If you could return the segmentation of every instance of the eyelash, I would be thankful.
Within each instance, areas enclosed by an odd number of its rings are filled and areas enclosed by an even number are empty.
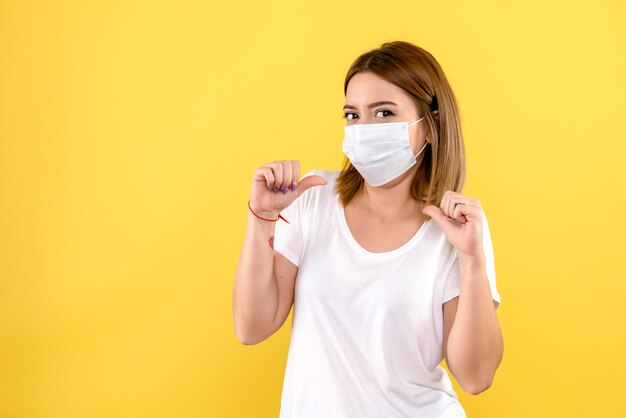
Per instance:
[[[382,117],[387,117],[395,115],[393,112],[385,109],[381,109],[376,112],[376,113],[381,112],[388,112],[389,114],[389,116],[384,116]],[[345,112],[343,116],[344,119],[349,120],[347,117],[348,114],[355,114],[350,112],[349,112]]]

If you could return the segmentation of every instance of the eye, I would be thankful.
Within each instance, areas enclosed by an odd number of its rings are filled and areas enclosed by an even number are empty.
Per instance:
[[[377,114],[382,112],[386,112],[390,115],[389,116],[395,115],[394,113],[388,110],[382,109],[378,111],[377,110]],[[387,116],[382,116],[385,117],[389,117]]]
[[[353,113],[346,112],[345,114],[344,112],[343,118],[347,119],[348,120],[355,120],[351,117],[348,116],[350,115],[357,115]]]

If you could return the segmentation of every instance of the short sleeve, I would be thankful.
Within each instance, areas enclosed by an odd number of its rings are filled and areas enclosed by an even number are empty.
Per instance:
[[[281,216],[285,218],[289,223],[282,220],[277,221],[274,232],[274,250],[281,254],[299,268],[302,253],[304,238],[302,220],[307,198],[308,189],[281,212]],[[303,175],[303,178],[315,173],[315,169]]]
[[[490,232],[486,216],[483,211],[483,248],[485,255],[487,276],[493,300],[496,302],[496,309],[499,307],[501,299],[496,286],[495,263],[493,246]],[[460,294],[460,270],[458,254],[455,250],[454,259],[446,279],[443,300],[444,303],[452,299]]]

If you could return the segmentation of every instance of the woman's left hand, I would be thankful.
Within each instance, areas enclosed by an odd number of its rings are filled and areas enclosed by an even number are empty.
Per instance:
[[[422,212],[434,219],[444,233],[449,243],[456,248],[458,252],[468,256],[481,256],[483,252],[482,240],[483,234],[483,212],[481,204],[479,200],[474,198],[468,197],[452,191],[446,191],[439,207],[433,205],[429,205],[424,208]]]

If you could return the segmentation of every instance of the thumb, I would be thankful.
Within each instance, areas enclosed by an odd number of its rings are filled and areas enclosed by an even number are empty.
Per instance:
[[[311,176],[304,177],[298,184],[295,191],[297,195],[296,198],[300,196],[303,193],[310,188],[314,186],[321,186],[327,184],[327,182],[324,177],[317,175],[309,175]]]
[[[448,226],[446,217],[443,212],[439,207],[432,205],[428,205],[422,209],[422,213],[426,215],[431,217],[440,227],[443,231]]]

